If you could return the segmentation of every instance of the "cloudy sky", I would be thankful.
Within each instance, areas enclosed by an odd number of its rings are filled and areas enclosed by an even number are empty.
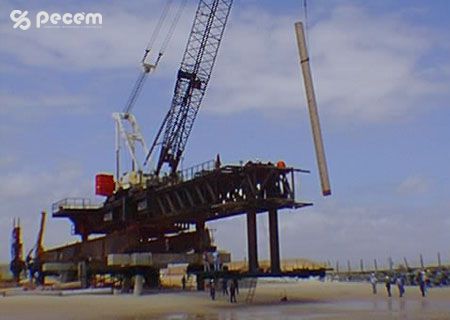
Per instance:
[[[333,195],[325,199],[321,195],[298,61],[293,24],[304,17],[302,1],[236,0],[208,93],[190,139],[183,163],[185,167],[213,158],[220,152],[223,162],[255,159],[276,161],[283,158],[289,165],[311,170],[311,174],[297,177],[301,187],[297,198],[314,202],[314,207],[293,211],[285,210],[280,215],[282,257],[305,257],[330,262],[351,260],[354,265],[376,258],[383,264],[390,255],[398,262],[405,257],[414,264],[422,252],[426,262],[433,262],[438,251],[450,262],[450,129],[448,123],[450,116],[450,4],[447,0],[419,1],[308,0],[308,41],[332,184]],[[162,0],[130,1],[23,1],[1,0],[0,9],[0,261],[8,261],[12,217],[21,217],[26,249],[34,245],[41,209],[49,210],[53,202],[66,197],[94,197],[93,180],[96,173],[114,171],[114,130],[111,113],[122,109],[137,75],[143,51],[164,5]],[[148,80],[134,111],[150,143],[170,103],[176,73],[191,25],[197,1],[190,0],[159,69]],[[37,28],[33,25],[27,30],[13,29],[10,14],[13,9],[27,10],[32,20],[41,9],[50,12],[100,12],[104,18],[101,28]],[[233,251],[233,258],[242,259],[246,254],[244,218],[238,217],[211,224],[218,246]],[[69,221],[51,219],[44,239],[48,247],[74,240]],[[258,217],[260,257],[268,256],[267,216]]]

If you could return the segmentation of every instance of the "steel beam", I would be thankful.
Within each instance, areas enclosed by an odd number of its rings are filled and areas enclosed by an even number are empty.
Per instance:
[[[280,260],[279,240],[278,219],[278,213],[276,209],[272,209],[268,211],[269,221],[269,232],[270,242],[271,272],[274,273],[281,273]]]
[[[256,214],[256,210],[252,209],[247,212],[247,230],[248,250],[249,272],[257,272],[258,268],[258,263],[257,240],[257,235]]]

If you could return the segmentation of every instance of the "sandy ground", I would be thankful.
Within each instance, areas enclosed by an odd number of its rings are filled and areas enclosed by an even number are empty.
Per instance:
[[[219,292],[217,301],[211,301],[206,292],[165,292],[137,297],[131,295],[79,296],[66,297],[54,296],[12,296],[0,297],[0,320],[37,319],[101,319],[124,320],[168,319],[203,319],[207,320],[222,319],[358,319],[450,319],[450,288],[432,288],[426,298],[422,298],[417,287],[406,287],[406,296],[399,299],[397,289],[393,287],[393,298],[387,298],[384,287],[379,285],[379,294],[372,295],[370,285],[357,283],[336,283],[312,281],[301,281],[293,283],[258,283],[254,301],[250,305],[244,302],[248,290],[241,289],[237,304],[230,304]],[[280,302],[281,296],[287,296],[288,302]]]

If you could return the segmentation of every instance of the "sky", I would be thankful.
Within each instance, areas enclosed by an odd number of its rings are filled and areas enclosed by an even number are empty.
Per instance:
[[[294,22],[305,19],[303,1],[235,0],[229,22],[209,88],[185,152],[182,166],[187,167],[213,158],[219,152],[224,163],[237,163],[241,160],[285,161],[291,166],[311,170],[311,174],[297,176],[297,199],[313,202],[314,206],[298,210],[284,210],[279,213],[282,258],[304,257],[322,261],[346,263],[347,259],[356,267],[363,258],[369,265],[376,257],[379,265],[386,265],[390,255],[397,264],[406,257],[414,266],[422,253],[426,263],[434,263],[438,251],[450,263],[450,143],[450,106],[450,1],[415,1],[309,0],[307,4],[308,44],[333,193],[330,197],[322,198],[295,40]],[[105,198],[94,196],[94,177],[97,172],[114,172],[114,127],[111,113],[122,110],[139,70],[144,49],[164,5],[162,0],[126,1],[25,1],[1,0],[0,5],[0,189],[0,261],[8,262],[12,219],[21,218],[25,249],[30,249],[35,243],[41,210],[51,211],[51,203],[67,197],[90,197],[101,203]],[[134,110],[148,143],[152,141],[171,100],[175,78],[191,26],[197,1],[189,0],[173,38],[156,72],[149,77]],[[13,9],[27,10],[33,20],[37,12],[98,12],[102,14],[102,26],[97,28],[36,28],[34,24],[27,30],[14,29],[9,15]],[[233,259],[242,260],[246,255],[245,217],[235,217],[208,224],[220,249],[231,250]],[[49,219],[45,236],[46,248],[74,241],[69,220]],[[258,216],[258,241],[260,258],[268,257],[267,214]]]

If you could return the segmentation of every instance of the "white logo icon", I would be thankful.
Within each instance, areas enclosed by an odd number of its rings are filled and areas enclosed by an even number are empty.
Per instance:
[[[33,21],[27,17],[30,12],[15,9],[10,12],[10,18],[14,23],[13,28],[15,29],[19,28],[22,30],[28,30],[33,24],[36,29],[44,28],[90,28],[101,27],[103,18],[101,13],[81,12],[72,13],[68,12],[62,13],[55,12],[39,11],[34,18]]]
[[[28,15],[28,11],[14,10],[10,12],[10,17],[14,24],[13,28],[16,29],[19,27],[22,30],[27,30],[29,29],[31,25],[31,21],[30,20],[27,16]]]

